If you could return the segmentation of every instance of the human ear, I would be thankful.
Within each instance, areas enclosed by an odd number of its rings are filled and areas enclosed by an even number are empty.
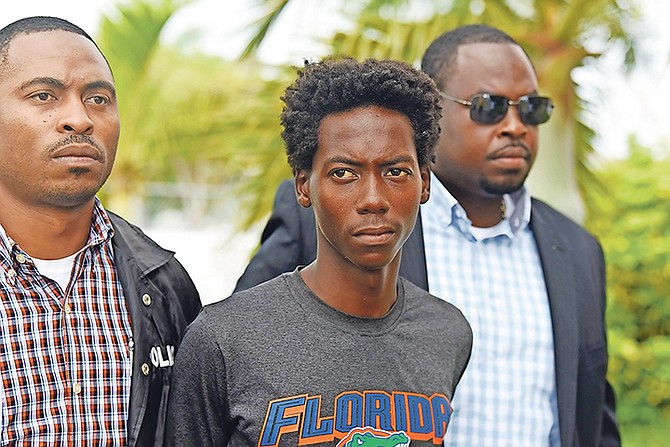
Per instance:
[[[430,169],[428,165],[420,168],[421,182],[422,180],[421,198],[420,203],[423,204],[427,202],[429,198],[430,194]]]
[[[311,206],[311,202],[309,194],[309,171],[302,169],[296,171],[294,176],[294,180],[296,196],[298,203],[304,208],[308,208]]]

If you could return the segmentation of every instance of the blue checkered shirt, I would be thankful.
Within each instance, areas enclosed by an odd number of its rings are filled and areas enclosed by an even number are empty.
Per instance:
[[[524,189],[512,195],[505,195],[506,218],[494,227],[487,229],[473,228],[463,209],[433,174],[431,185],[431,198],[421,209],[426,256],[429,292],[458,306],[472,325],[474,337],[471,360],[457,388],[453,402],[454,412],[445,439],[445,446],[471,447],[519,447],[560,446],[556,393],[552,326],[549,305],[540,259],[532,232],[528,225],[530,218],[530,197]]]
[[[131,377],[131,323],[123,293],[113,260],[112,243],[113,227],[100,203],[96,200],[89,238],[85,247],[75,256],[69,285],[64,291],[57,282],[40,274],[32,260],[4,231],[0,233],[0,445],[35,447],[126,446],[126,429]]]

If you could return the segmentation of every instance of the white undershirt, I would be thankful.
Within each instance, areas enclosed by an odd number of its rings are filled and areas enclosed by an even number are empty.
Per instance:
[[[63,291],[66,290],[70,280],[74,259],[78,252],[65,258],[54,260],[44,260],[33,257],[32,259],[38,271],[43,275],[57,282]]]

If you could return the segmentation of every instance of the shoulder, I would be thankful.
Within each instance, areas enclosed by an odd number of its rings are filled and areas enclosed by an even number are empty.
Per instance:
[[[459,309],[450,303],[434,296],[402,278],[405,289],[406,297],[406,305],[403,318],[402,326],[418,340],[422,340],[419,346],[428,346],[440,361],[450,365],[455,375],[454,384],[459,380],[471,354],[473,339],[473,331],[468,321]]]
[[[530,226],[533,232],[537,234],[543,234],[550,232],[561,237],[566,238],[573,244],[578,243],[599,245],[596,237],[589,232],[581,225],[541,200],[532,197],[531,202],[532,206]]]
[[[295,210],[302,208],[297,201],[295,194],[295,188],[292,180],[283,180],[276,190],[273,205],[273,214],[288,212],[291,216],[295,217]]]
[[[273,211],[273,217],[278,217],[290,222],[295,222],[301,232],[306,234],[310,241],[313,239],[315,244],[316,239],[316,235],[314,227],[314,214],[312,208],[304,208],[298,202],[295,193],[295,189],[294,182],[290,180],[286,180],[281,183],[276,194]]]
[[[460,309],[448,302],[433,295],[404,278],[400,278],[404,288],[408,311],[416,313],[429,320],[434,320],[463,331],[471,333],[471,329],[469,324]]]
[[[296,220],[299,222],[314,222],[313,212],[311,208],[303,208],[296,199],[294,182],[291,180],[284,180],[279,186],[276,192],[273,206],[273,210],[269,225],[271,225],[273,220],[279,218],[291,221]]]
[[[157,243],[149,237],[137,226],[130,223],[126,220],[110,211],[107,211],[114,228],[114,234],[112,241],[117,265],[136,264],[144,276],[155,272],[167,267],[181,272],[184,268],[178,263],[174,257],[174,252],[163,248]]]
[[[292,315],[296,314],[295,302],[292,298],[292,291],[286,280],[287,273],[246,290],[234,293],[228,297],[217,302],[205,305],[193,324],[192,330],[199,334],[198,339],[204,339],[209,338],[224,349],[228,347],[251,346],[259,340],[267,338],[281,332],[283,327],[282,322],[290,321]]]
[[[417,302],[423,303],[421,305],[435,307],[433,306],[441,307],[458,312],[460,312],[459,309],[450,303],[431,294],[427,291],[415,285],[415,284],[403,277],[399,277],[405,291],[405,295],[410,303]]]
[[[283,313],[285,308],[291,304],[292,289],[287,278],[292,274],[285,273],[253,287],[237,292],[220,301],[204,306],[202,313],[203,318],[209,318],[214,325],[218,321],[228,320],[226,324],[231,324],[230,320],[241,321],[240,319],[247,321],[256,320],[261,321],[266,320],[275,321],[277,315]]]
[[[137,226],[130,223],[114,213],[107,211],[115,231],[112,241],[115,264],[125,291],[129,293],[130,289],[136,288],[137,284],[148,284],[160,291],[167,300],[179,304],[190,322],[199,311],[201,306],[200,298],[195,285],[185,269],[174,256],[174,252],[163,248],[149,237]]]
[[[577,232],[589,233],[579,224],[572,219],[538,198],[531,198],[531,225],[535,220],[535,224],[549,224]]]
[[[296,201],[295,194],[294,185],[292,180],[285,180],[280,183],[277,189],[275,197],[275,201],[282,200],[290,200],[291,202]]]
[[[150,248],[156,251],[161,252],[166,256],[170,256],[174,254],[174,252],[165,249],[145,234],[141,228],[129,222],[125,219],[114,213],[108,210],[106,210],[115,230],[114,242],[123,242],[118,245],[125,249],[131,249],[138,246],[142,249]]]

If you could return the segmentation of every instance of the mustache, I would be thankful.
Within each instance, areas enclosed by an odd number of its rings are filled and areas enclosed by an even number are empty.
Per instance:
[[[76,144],[85,144],[96,148],[101,154],[105,152],[102,148],[94,139],[87,135],[71,134],[52,144],[47,148],[49,153],[52,153],[60,149],[69,145]]]
[[[518,148],[522,148],[524,152],[524,157],[529,158],[532,153],[528,145],[522,142],[518,141],[519,142],[513,142],[495,150],[495,151],[489,155],[494,158],[502,153],[511,149]]]

